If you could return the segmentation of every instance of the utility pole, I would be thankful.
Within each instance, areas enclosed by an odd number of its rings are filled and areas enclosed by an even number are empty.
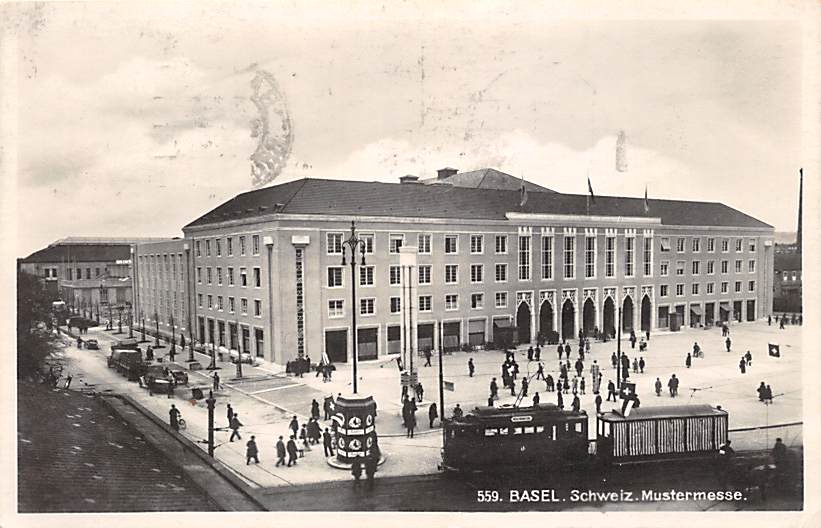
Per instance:
[[[156,329],[155,338],[155,346],[158,347],[160,346],[159,335],[159,317],[157,312],[155,310],[154,314],[155,324],[155,331]]]
[[[238,359],[236,367],[236,378],[243,378],[242,365],[242,356],[243,352],[242,341],[241,329],[237,318],[235,322],[237,333],[237,341]]]
[[[438,354],[439,368],[439,393],[440,407],[439,411],[440,417],[440,424],[445,417],[444,396],[444,389],[443,366],[442,336],[440,329],[439,338]]]
[[[176,329],[173,314],[170,317],[170,321],[172,328],[171,347],[169,352],[170,360],[173,362],[175,359],[176,349],[175,351],[176,341]]]
[[[208,455],[213,458],[214,456],[214,418],[215,400],[213,396],[213,390],[209,390],[209,396],[206,400],[208,412]]]
[[[622,307],[619,305],[618,312],[617,341],[617,365],[616,369],[617,375],[617,389],[620,390],[622,381],[621,374],[622,363],[621,342],[622,314]]]
[[[129,303],[128,307],[129,309],[128,313],[129,323],[129,338],[132,339],[134,338],[133,329],[134,320],[133,315],[133,306]]]

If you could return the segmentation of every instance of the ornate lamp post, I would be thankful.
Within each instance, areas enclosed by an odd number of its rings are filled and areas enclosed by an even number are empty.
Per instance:
[[[159,335],[159,316],[155,309],[154,315],[155,325],[156,334],[155,332],[155,347],[159,347],[160,346]]]
[[[353,394],[357,394],[358,384],[358,372],[357,374],[358,361],[356,314],[357,309],[356,302],[356,254],[358,249],[361,255],[361,266],[366,265],[365,256],[365,241],[356,235],[355,221],[351,221],[351,234],[349,238],[343,242],[343,250],[342,265],[346,266],[346,249],[349,248],[351,255],[350,263],[351,267],[351,277],[352,299],[351,307],[352,321],[353,364]]]
[[[170,324],[172,328],[171,337],[171,346],[169,354],[170,358],[172,362],[174,361],[176,352],[175,348],[176,344],[176,331],[175,322],[172,314],[170,317]]]

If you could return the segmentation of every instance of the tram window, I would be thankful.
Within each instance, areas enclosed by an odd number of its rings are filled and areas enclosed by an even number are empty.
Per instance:
[[[545,429],[544,426],[536,426],[535,428],[535,432],[538,433],[543,433]]]
[[[498,434],[498,430],[494,428],[486,428],[484,432],[485,436],[488,437],[494,436]]]
[[[565,423],[564,426],[564,431],[566,432],[570,432],[570,425],[569,423]]]
[[[552,439],[555,440],[556,440],[557,436],[557,427],[558,426],[554,425],[552,427]]]
[[[450,438],[455,438],[456,434],[456,431],[452,429],[450,432]]]
[[[575,425],[575,430],[577,433],[581,433],[582,431],[582,423],[580,422],[576,422]]]
[[[500,427],[499,430],[499,435],[508,435],[509,433],[509,429],[506,427]]]
[[[529,426],[524,428],[524,433],[527,434],[532,434],[535,432],[535,428],[533,426]]]
[[[514,435],[518,435],[522,434],[522,430],[523,431],[521,427],[515,427],[517,428],[513,428],[513,433]]]

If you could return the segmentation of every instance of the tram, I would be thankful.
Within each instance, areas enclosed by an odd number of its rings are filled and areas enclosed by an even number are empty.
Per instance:
[[[458,472],[492,472],[516,468],[549,468],[553,470],[582,465],[602,468],[632,464],[665,462],[675,460],[706,460],[718,457],[720,446],[728,440],[728,413],[720,407],[705,405],[679,405],[635,409],[626,416],[616,410],[596,416],[596,440],[588,439],[588,413],[562,410],[551,403],[525,407],[478,407],[460,419],[443,420],[443,441],[441,469]]]

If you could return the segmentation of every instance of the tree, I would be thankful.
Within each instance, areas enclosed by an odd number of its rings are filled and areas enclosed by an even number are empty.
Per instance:
[[[17,279],[17,373],[19,378],[37,374],[47,358],[57,351],[57,339],[49,330],[52,321],[51,308],[51,298],[39,278],[33,275],[23,272],[18,272]]]

